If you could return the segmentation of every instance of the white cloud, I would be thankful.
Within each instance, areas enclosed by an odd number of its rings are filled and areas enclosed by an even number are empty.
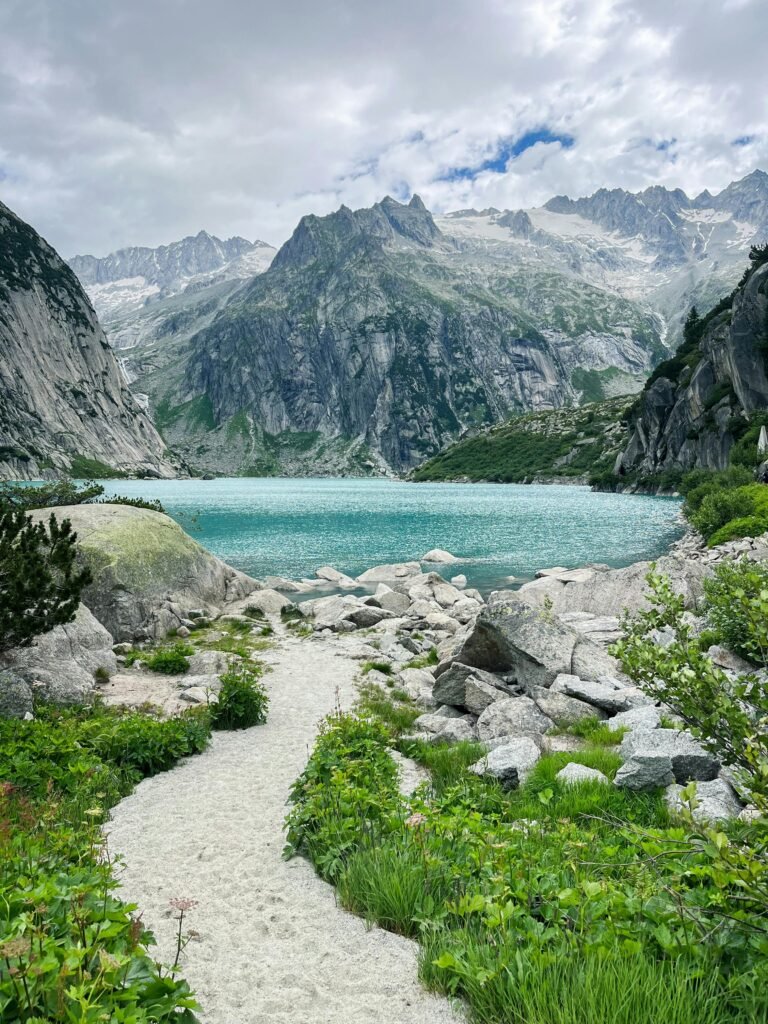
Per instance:
[[[468,206],[529,206],[557,193],[586,194],[601,186],[637,189],[655,183],[714,191],[757,166],[768,167],[768,75],[763,42],[768,35],[768,9],[762,0],[431,0],[394,0],[385,8],[360,0],[288,0],[279,6],[262,0],[132,0],[82,0],[76,5],[53,0],[7,0],[0,12],[0,198],[31,222],[64,253],[107,251],[123,244],[160,244],[204,227],[219,234],[238,233],[280,242],[304,213],[369,204],[384,195],[417,191],[437,210]],[[574,137],[573,147],[541,142],[510,161],[504,173],[484,170],[473,179],[449,176],[451,168],[477,167],[494,155],[502,142],[545,126],[553,134]]]

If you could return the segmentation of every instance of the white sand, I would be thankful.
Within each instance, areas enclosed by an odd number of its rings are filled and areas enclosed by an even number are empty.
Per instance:
[[[199,905],[186,920],[199,933],[182,954],[181,969],[201,1002],[203,1024],[446,1024],[460,1020],[447,1001],[429,995],[418,984],[415,943],[366,924],[336,906],[333,889],[318,879],[310,865],[302,859],[282,860],[283,825],[289,788],[306,764],[320,719],[334,708],[337,690],[343,707],[354,697],[353,679],[360,664],[340,655],[344,641],[280,639],[279,648],[265,657],[275,668],[265,678],[272,697],[267,725],[240,732],[216,734],[209,751],[168,772],[145,781],[114,809],[110,833],[110,850],[125,857],[122,896],[140,906],[144,921],[157,935],[156,958],[169,964],[174,958],[176,924],[169,911],[168,900],[182,896],[198,899]]]

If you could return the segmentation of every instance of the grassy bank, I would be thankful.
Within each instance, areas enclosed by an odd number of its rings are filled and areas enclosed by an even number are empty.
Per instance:
[[[519,791],[509,792],[466,771],[480,753],[474,744],[438,748],[395,740],[398,728],[408,729],[402,699],[396,715],[381,709],[382,693],[378,704],[365,697],[366,719],[338,713],[327,720],[306,770],[293,788],[287,852],[307,855],[323,877],[336,885],[342,905],[371,921],[421,942],[420,973],[428,988],[463,998],[477,1024],[717,1024],[768,1021],[762,954],[768,950],[760,922],[745,919],[736,890],[724,889],[708,872],[710,857],[705,847],[688,844],[683,827],[671,825],[659,794],[632,794],[595,782],[567,788],[555,776],[568,760],[591,766],[612,777],[620,762],[610,742],[593,742],[579,753],[544,756]],[[409,799],[401,797],[389,748],[395,743],[430,769],[433,781]]]

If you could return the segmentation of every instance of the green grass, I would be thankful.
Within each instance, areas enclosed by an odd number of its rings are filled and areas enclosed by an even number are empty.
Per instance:
[[[464,741],[451,745],[442,744],[432,745],[419,740],[400,744],[399,748],[403,754],[411,758],[430,772],[432,786],[437,794],[441,794],[450,788],[466,780],[467,776],[466,769],[484,756],[487,750],[483,744]]]
[[[584,739],[594,746],[618,746],[628,730],[625,726],[615,729],[611,728],[609,722],[594,717],[582,720],[570,726],[553,731],[552,735],[570,735]]]
[[[381,723],[387,727],[395,737],[411,731],[414,721],[424,712],[406,695],[405,699],[393,699],[395,690],[387,693],[380,686],[373,684],[362,684],[359,689],[359,695],[356,707],[359,714],[363,717],[371,719]]]
[[[601,957],[564,957],[548,962],[521,954],[514,933],[501,933],[492,946],[478,938],[470,927],[460,932],[435,931],[426,935],[420,958],[420,976],[429,989],[451,995],[456,990],[455,977],[461,976],[461,991],[470,1004],[472,1024],[639,1024],[735,1024],[736,1018],[723,1006],[719,987],[713,974],[703,979],[692,978],[678,963],[660,962],[641,955]]]
[[[377,661],[364,661],[361,671],[364,676],[373,671],[377,671],[387,675],[392,675],[394,670],[392,666],[389,662]]]
[[[432,647],[429,651],[422,655],[414,658],[407,662],[404,666],[406,668],[421,669],[430,667],[439,664],[439,655],[436,648]]]
[[[71,461],[70,473],[73,478],[86,480],[126,478],[127,474],[103,462],[80,455],[74,455]]]

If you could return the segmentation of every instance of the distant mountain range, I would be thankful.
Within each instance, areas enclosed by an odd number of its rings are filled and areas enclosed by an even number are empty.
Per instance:
[[[712,197],[707,191],[692,200],[681,191],[654,187],[637,194],[604,189],[585,199],[554,198],[537,210],[466,210],[434,218],[416,196],[406,205],[387,198],[370,209],[304,217],[280,251],[236,237],[225,242],[203,233],[159,249],[126,249],[105,258],[75,257],[72,261],[135,385],[144,394],[168,443],[201,469],[232,473],[309,473],[402,471],[420,463],[455,438],[523,411],[552,408],[639,390],[652,367],[679,343],[682,320],[692,302],[707,310],[741,275],[750,245],[768,238],[768,174],[757,171]]]

